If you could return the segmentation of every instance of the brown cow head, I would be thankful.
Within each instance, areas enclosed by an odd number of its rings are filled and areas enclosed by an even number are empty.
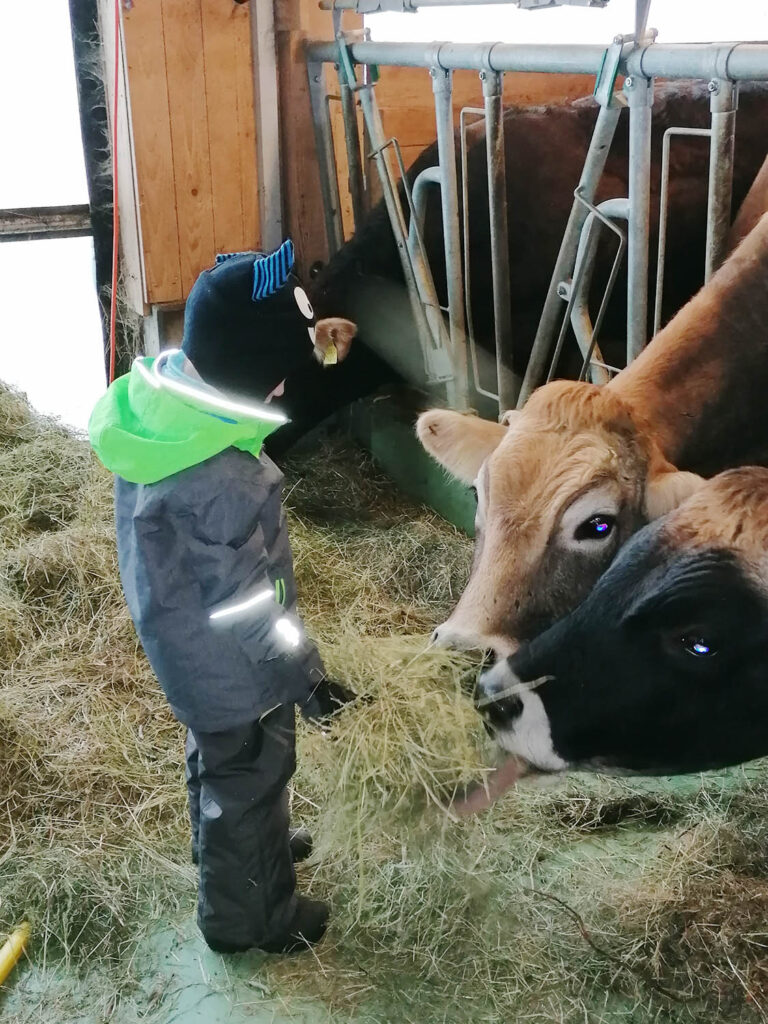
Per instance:
[[[702,483],[698,476],[678,471],[665,460],[649,428],[612,390],[581,382],[556,381],[536,391],[522,411],[507,414],[506,423],[495,424],[451,411],[432,410],[420,415],[416,432],[427,451],[457,478],[475,487],[478,501],[474,560],[470,580],[452,616],[435,631],[434,640],[442,646],[494,648],[498,654],[509,654],[520,641],[533,637],[581,601],[630,535],[646,522],[677,506]]]

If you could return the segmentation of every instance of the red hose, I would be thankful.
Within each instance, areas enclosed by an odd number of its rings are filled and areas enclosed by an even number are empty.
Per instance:
[[[110,319],[109,384],[113,382],[115,375],[116,353],[116,322],[119,234],[117,130],[120,44],[120,0],[115,0],[114,66],[112,126],[112,177],[113,199],[113,233]]]

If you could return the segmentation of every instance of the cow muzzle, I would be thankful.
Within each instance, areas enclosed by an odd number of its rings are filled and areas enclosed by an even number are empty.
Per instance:
[[[509,659],[497,663],[490,671],[481,675],[476,692],[476,705],[483,718],[487,730],[503,750],[528,764],[533,769],[544,772],[561,772],[569,765],[556,750],[553,744],[551,723],[546,707],[537,691],[541,685],[555,680],[553,675],[543,675],[533,680],[521,680],[511,667]]]
[[[431,637],[431,645],[439,648],[466,651],[476,649],[481,649],[485,646],[478,638],[471,634],[463,632],[453,626],[449,620],[435,629]]]
[[[498,636],[485,636],[477,633],[464,630],[449,619],[434,630],[430,639],[431,645],[439,648],[463,651],[479,650],[484,651],[492,651],[497,658],[505,658],[515,653],[519,646],[518,642],[510,637]]]
[[[482,673],[476,686],[474,698],[475,706],[491,734],[501,731],[509,730],[514,722],[520,717],[523,711],[523,703],[519,693],[526,686],[512,670],[506,660],[498,661],[489,671]]]

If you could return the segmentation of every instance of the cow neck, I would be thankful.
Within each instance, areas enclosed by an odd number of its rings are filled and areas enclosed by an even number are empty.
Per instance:
[[[768,213],[710,280],[668,324],[636,360],[607,386],[636,412],[639,419],[653,425],[652,432],[664,455],[676,466],[716,472],[729,465],[764,460],[768,452],[761,449],[768,436],[768,405],[765,401],[768,372]]]
[[[727,251],[731,252],[752,230],[757,224],[765,211],[768,210],[768,155],[762,165],[738,211],[730,230],[727,241]]]

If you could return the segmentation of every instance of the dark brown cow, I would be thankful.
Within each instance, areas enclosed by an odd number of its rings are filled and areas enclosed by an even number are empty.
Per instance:
[[[597,106],[590,97],[570,104],[504,111],[509,223],[512,326],[516,370],[524,370],[596,118]],[[313,284],[312,298],[319,316],[345,316],[358,323],[360,335],[345,364],[336,370],[333,389],[328,389],[320,371],[311,367],[286,387],[301,389],[303,407],[292,423],[273,434],[267,444],[274,453],[285,449],[294,439],[345,403],[400,379],[388,355],[394,347],[406,352],[418,346],[405,292],[399,259],[384,206],[379,205],[351,241],[344,245]],[[702,282],[709,151],[707,140],[681,137],[672,143],[669,250],[665,288],[664,319],[669,318],[691,297]],[[471,300],[479,345],[493,349],[492,295],[484,129],[482,123],[471,130],[468,168],[470,212]],[[656,85],[652,136],[651,265],[655,257],[658,216],[659,166],[663,131],[674,125],[706,127],[709,123],[709,96],[704,82]],[[739,207],[765,156],[768,115],[768,87],[742,86],[735,147],[734,208]],[[623,110],[597,199],[627,195],[628,114]],[[427,207],[425,241],[441,301],[445,301],[442,225],[439,197],[432,194]],[[603,334],[607,356],[618,359],[623,351],[626,315],[623,278],[615,288]],[[438,163],[435,145],[428,147],[409,171],[411,181],[421,169]],[[603,285],[613,253],[606,244],[595,273],[595,289]],[[569,346],[560,370],[568,376],[580,365],[575,346]],[[383,332],[387,337],[383,348],[378,341]]]

